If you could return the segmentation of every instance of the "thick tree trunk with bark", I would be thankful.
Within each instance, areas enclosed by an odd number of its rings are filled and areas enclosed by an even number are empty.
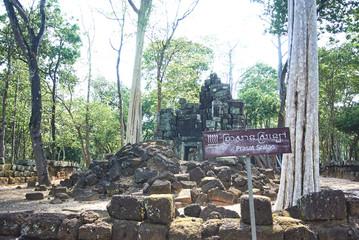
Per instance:
[[[16,41],[26,58],[28,63],[31,86],[31,90],[32,108],[29,127],[30,127],[30,133],[36,165],[39,184],[43,184],[48,186],[51,184],[47,170],[47,164],[41,132],[42,110],[41,81],[40,80],[39,69],[37,59],[38,48],[45,30],[46,15],[45,14],[45,6],[46,0],[40,0],[40,6],[41,22],[37,36],[26,12],[18,0],[8,1],[9,0],[4,0],[4,4],[9,18]],[[17,10],[21,19],[25,24],[29,40],[28,43],[23,34],[15,9]]]
[[[38,178],[39,184],[44,184],[48,186],[51,184],[47,170],[47,162],[41,132],[42,108],[41,85],[39,70],[36,58],[30,58],[29,67],[30,76],[31,82],[31,87],[32,109],[31,116],[29,125],[30,129],[30,134],[32,142],[33,149],[33,153],[35,158]]]
[[[141,0],[141,5],[139,10],[136,8],[131,0],[129,0],[130,5],[138,15],[137,29],[136,40],[136,48],[134,65],[132,82],[130,100],[128,112],[128,116],[126,136],[126,143],[136,143],[142,141],[142,120],[141,97],[141,81],[142,59],[142,55],[144,43],[145,32],[151,10],[152,0]]]
[[[292,153],[284,155],[282,164],[281,181],[277,200],[275,205],[275,209],[281,209],[296,205],[298,198],[303,195],[312,192],[319,191],[319,141],[318,118],[318,107],[319,91],[318,68],[317,33],[317,25],[316,4],[315,0],[289,0],[288,4],[289,28],[289,64],[286,115],[286,124],[290,129]]]

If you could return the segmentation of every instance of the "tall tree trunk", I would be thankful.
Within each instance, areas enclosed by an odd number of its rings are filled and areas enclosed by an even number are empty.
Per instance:
[[[44,144],[42,139],[41,130],[42,110],[42,106],[41,85],[38,65],[36,57],[30,57],[29,68],[31,83],[31,87],[32,109],[31,116],[29,125],[30,129],[30,135],[32,142],[33,149],[33,153],[35,158],[38,178],[39,184],[43,184],[49,186],[51,185],[47,169],[47,161],[44,149]]]
[[[36,165],[39,184],[49,185],[51,184],[47,170],[47,164],[41,132],[42,110],[42,106],[41,85],[38,65],[37,60],[38,47],[44,34],[46,21],[45,6],[46,0],[40,0],[40,9],[41,21],[38,34],[36,35],[34,31],[35,27],[31,25],[31,23],[27,14],[18,0],[9,1],[7,0],[3,0],[4,4],[6,8],[7,14],[10,20],[13,32],[17,43],[22,51],[28,62],[29,71],[31,86],[31,91],[32,107],[29,127],[30,129],[30,133]],[[20,27],[19,20],[15,11],[15,7],[19,14],[19,15],[23,21],[26,28],[29,41],[27,42]]]
[[[16,150],[15,152],[16,132],[16,126],[17,108],[18,91],[19,85],[19,77],[17,77],[16,88],[15,87],[14,105],[14,110],[12,126],[11,141],[11,164],[13,165],[15,162]]]
[[[52,99],[52,103],[51,118],[51,136],[52,140],[51,145],[51,156],[52,160],[55,160],[55,151],[56,133],[56,127],[55,123],[56,113],[56,79],[55,77],[51,80],[53,80]]]
[[[55,68],[53,72],[53,74],[51,74],[51,69],[50,72],[50,76],[52,80],[53,84],[52,89],[52,100],[51,119],[51,156],[52,160],[55,160],[56,156],[56,123],[55,125],[56,119],[56,100],[57,80],[57,73],[60,62],[60,58],[58,55],[58,57]]]
[[[121,41],[121,45],[119,50],[118,51],[118,56],[116,66],[117,83],[117,87],[119,99],[119,103],[120,119],[120,129],[121,147],[125,146],[124,145],[124,124],[123,107],[123,103],[121,89],[121,83],[119,71],[120,60],[121,54],[122,44],[122,40]],[[121,38],[122,39],[122,35]]]
[[[90,93],[92,81],[92,47],[94,39],[93,37],[91,38],[90,34],[90,30],[89,30],[85,32],[85,33],[88,43],[87,55],[88,65],[88,78],[87,91],[86,106],[85,125],[86,133],[85,131],[86,151],[86,158],[84,159],[85,163],[85,166],[88,167],[91,161],[90,144],[90,134],[89,117],[90,113],[89,109],[90,101]],[[94,25],[93,24],[93,29],[95,29]]]
[[[152,4],[152,0],[141,0],[141,5],[139,10],[136,8],[131,0],[128,1],[134,10],[138,15],[137,27],[136,40],[136,48],[134,64],[131,91],[129,107],[128,112],[128,116],[126,136],[126,143],[136,143],[142,141],[142,120],[141,97],[141,80],[142,60],[142,56],[144,41],[145,32],[148,21],[150,14]]]
[[[303,195],[312,192],[319,191],[319,142],[318,119],[318,107],[319,91],[318,68],[317,29],[316,0],[288,0],[289,32],[289,70],[287,94],[286,119],[286,124],[290,129],[292,153],[284,155],[282,164],[281,181],[277,200],[275,205],[275,209],[281,209],[296,205],[298,198]]]

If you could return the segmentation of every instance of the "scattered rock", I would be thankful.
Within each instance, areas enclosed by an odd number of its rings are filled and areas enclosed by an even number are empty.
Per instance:
[[[100,196],[98,192],[94,191],[87,191],[83,192],[83,194],[78,195],[74,197],[74,200],[79,201],[95,201],[100,199]]]
[[[201,211],[201,207],[200,205],[195,203],[196,204],[191,204],[185,207],[184,210],[184,214],[189,217],[194,217],[198,218],[200,215]]]
[[[235,211],[228,209],[227,209],[223,207],[219,207],[213,204],[210,204],[203,209],[202,210],[200,214],[200,218],[201,218],[205,221],[207,220],[212,212],[217,212],[224,218],[239,218],[239,214]]]
[[[25,196],[27,200],[39,200],[44,199],[44,194],[40,192],[36,192],[32,193],[27,193]]]
[[[171,192],[171,182],[167,180],[163,180],[157,179],[151,186],[149,190],[149,194],[170,194]]]
[[[208,182],[208,183],[201,187],[203,192],[207,194],[209,190],[216,188],[221,189],[219,190],[224,190],[224,187],[222,183],[219,179],[214,179]]]
[[[189,172],[190,180],[190,181],[199,182],[203,177],[204,179],[205,175],[203,171],[200,167],[197,167],[195,168]]]
[[[175,202],[179,202],[184,206],[188,205],[192,203],[191,190],[189,189],[182,189],[181,191],[175,199]]]
[[[97,213],[93,211],[85,211],[80,214],[80,219],[81,223],[85,224],[89,223],[93,223],[100,218],[100,215]]]
[[[158,170],[153,170],[149,168],[137,168],[135,172],[135,175],[136,183],[144,183],[150,179],[157,176],[158,174]]]

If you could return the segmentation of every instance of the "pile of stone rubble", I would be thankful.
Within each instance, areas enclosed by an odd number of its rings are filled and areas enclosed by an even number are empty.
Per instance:
[[[247,191],[247,174],[244,170],[244,163],[243,159],[237,158],[226,158],[209,161],[196,162],[192,161],[181,161],[175,157],[171,147],[166,145],[167,141],[149,141],[131,145],[127,145],[114,155],[110,160],[92,163],[87,171],[80,174],[75,174],[61,182],[61,184],[71,190],[71,195],[77,200],[95,200],[103,196],[110,197],[119,194],[149,195],[154,194],[173,194],[175,197],[176,207],[182,207],[195,202],[204,207],[210,203],[218,205],[230,205],[238,203],[239,197]],[[272,170],[268,169],[258,169],[252,166],[253,177],[254,194],[267,196],[274,200],[278,186]]]

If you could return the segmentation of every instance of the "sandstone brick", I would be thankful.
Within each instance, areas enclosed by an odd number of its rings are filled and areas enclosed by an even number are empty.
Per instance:
[[[150,222],[155,223],[164,224],[168,224],[173,220],[175,216],[175,212],[174,201],[173,196],[169,194],[155,194],[144,198],[144,205],[146,210],[147,218],[148,218]]]
[[[23,223],[21,227],[21,235],[26,239],[56,239],[60,225],[67,215],[62,214],[54,213],[37,213],[39,214],[34,214],[26,218]]]
[[[201,240],[202,236],[202,228],[203,220],[199,218],[177,218],[170,224],[169,235],[169,240]]]
[[[112,227],[109,223],[102,221],[96,221],[96,222],[83,225],[79,228],[79,232],[78,237],[79,240],[110,240],[112,235]]]
[[[138,239],[144,239],[163,240],[167,240],[168,238],[168,232],[169,230],[167,226],[158,224],[142,223],[141,224],[138,231]]]
[[[117,195],[113,196],[110,202],[107,206],[107,210],[110,216],[117,219],[122,220],[132,220],[141,221],[144,219],[145,211],[142,197],[127,195]]]
[[[255,216],[256,225],[272,225],[273,223],[271,204],[270,200],[268,197],[255,195],[253,197],[254,204]],[[249,201],[249,197],[248,195],[244,195],[240,197],[241,209],[241,219],[244,223],[251,224],[250,220]]]
[[[302,219],[306,221],[321,220],[340,220],[346,218],[347,209],[345,197],[343,191],[339,190],[323,190],[325,191],[311,193],[303,196],[299,199],[297,205]]]
[[[138,236],[138,232],[141,222],[124,220],[115,220],[112,227],[112,239],[114,240],[118,239],[125,240],[137,240]]]
[[[34,212],[28,211],[24,211],[26,212],[6,213],[0,213],[0,221],[1,225],[0,230],[0,236],[20,236],[21,234],[21,226],[24,221],[24,219],[28,217],[29,215],[33,213]]]
[[[57,238],[63,240],[70,240],[77,239],[78,237],[78,232],[81,225],[82,225],[80,221],[76,218],[71,218],[73,219],[64,219],[60,226],[58,231]]]

